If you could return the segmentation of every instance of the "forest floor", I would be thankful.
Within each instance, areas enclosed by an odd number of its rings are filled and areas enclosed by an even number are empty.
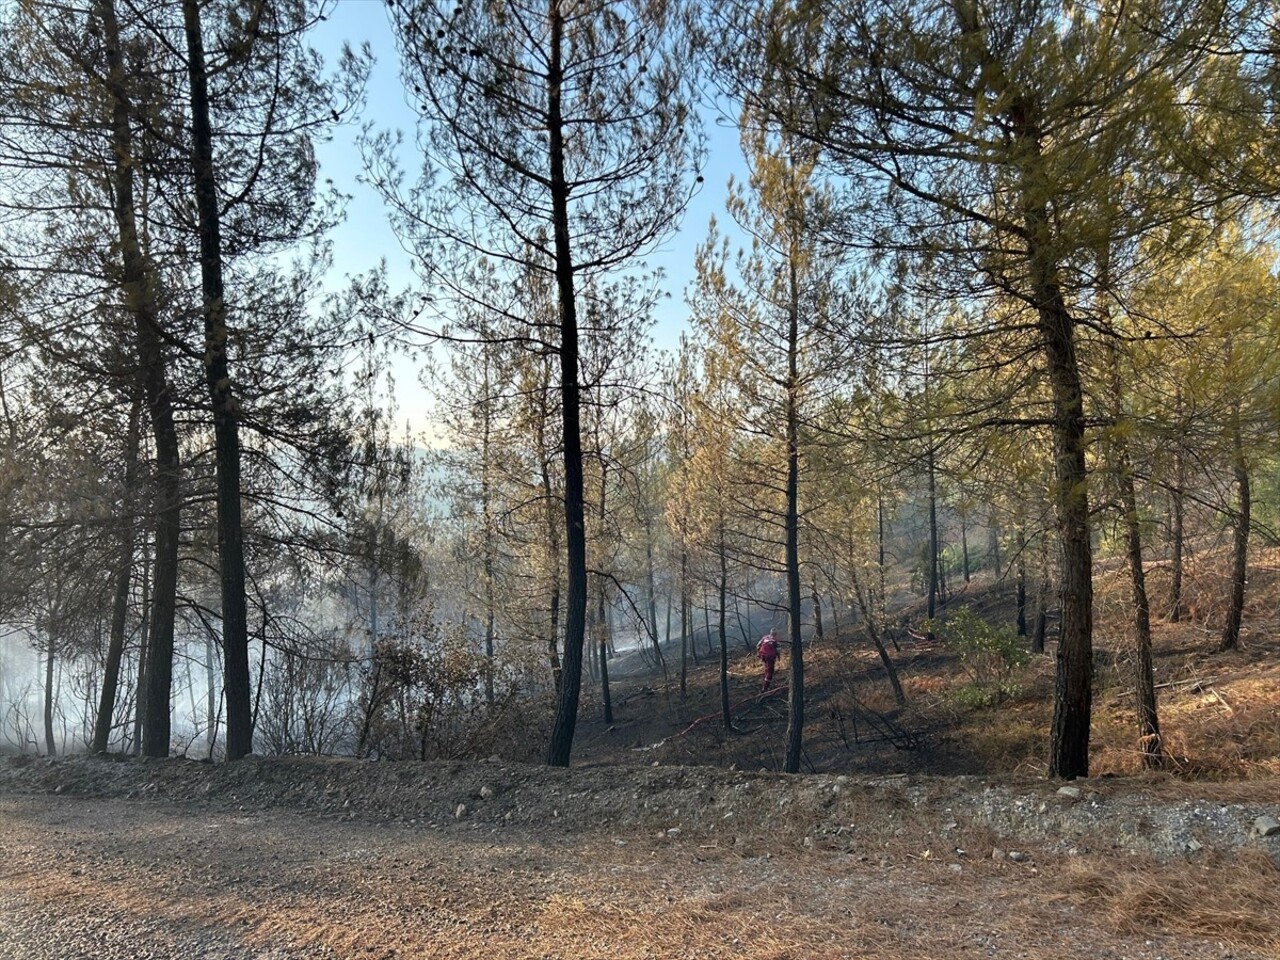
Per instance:
[[[733,640],[729,672],[734,724],[725,730],[719,715],[718,658],[692,665],[682,698],[672,649],[666,676],[634,652],[612,662],[614,721],[605,724],[598,687],[586,686],[572,770],[516,761],[533,756],[546,718],[531,711],[520,741],[497,745],[490,760],[393,763],[311,758],[252,758],[232,764],[92,758],[0,760],[0,960],[392,958],[787,958],[1095,958],[1099,959],[1280,958],[1280,832],[1265,836],[1280,814],[1280,577],[1266,565],[1250,576],[1255,598],[1241,651],[1215,655],[1213,611],[1179,624],[1157,623],[1156,672],[1170,769],[1157,775],[1139,772],[1124,607],[1100,570],[1092,778],[1065,785],[1042,779],[1053,657],[1036,658],[1016,674],[1016,690],[1004,703],[978,709],[957,698],[965,672],[948,650],[901,630],[894,655],[909,704],[895,704],[876,655],[853,629],[808,649],[805,777],[777,774],[786,722],[785,693],[759,694],[759,668],[740,636]],[[963,598],[993,620],[1009,619],[1007,591],[974,583]]]

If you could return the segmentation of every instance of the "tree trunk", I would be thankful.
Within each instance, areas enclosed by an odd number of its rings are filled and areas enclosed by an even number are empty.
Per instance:
[[[206,676],[206,711],[208,720],[207,755],[211,760],[214,756],[218,735],[219,719],[218,712],[218,676],[215,646],[212,638],[206,632],[204,647],[204,664]]]
[[[895,702],[900,706],[906,705],[906,698],[896,668],[885,647],[861,586],[855,569],[851,570],[856,597],[862,612],[866,631],[876,649],[893,691]]]
[[[884,508],[882,489],[877,485],[877,520],[878,596],[878,612],[881,624],[887,622],[886,556],[886,550]],[[852,553],[852,534],[850,530],[850,539],[851,549],[850,556],[851,570],[854,560]]]
[[[933,622],[937,615],[937,605],[939,584],[938,573],[938,554],[937,495],[935,461],[934,449],[930,447],[927,456],[927,485],[929,528],[928,555],[926,559],[927,613],[930,622],[929,635],[932,640],[933,634]]]
[[[1023,517],[1023,510],[1020,506],[1018,523],[1016,534],[1016,547],[1018,556],[1017,565],[1016,590],[1016,626],[1017,636],[1022,637],[1027,636],[1027,569],[1025,556],[1027,544],[1026,538],[1025,521]]]
[[[562,687],[563,668],[559,654],[559,638],[561,566],[560,533],[551,480],[549,453],[547,448],[546,425],[549,414],[544,401],[535,426],[539,455],[540,475],[547,527],[547,539],[549,566],[551,573],[549,605],[549,633],[547,639],[549,664],[552,672],[554,687],[558,697]],[[542,395],[545,402],[545,391]]]
[[[961,529],[962,565],[963,582],[967,585],[971,580],[971,572],[969,548],[967,538],[967,518],[963,511],[960,515]]]
[[[653,541],[652,530],[646,530],[646,572],[647,594],[649,621],[652,644],[657,663],[661,669],[665,680],[666,676],[666,666],[658,631],[656,591],[653,552]],[[668,597],[667,614],[667,635],[669,640],[670,628],[670,601]]]
[[[987,534],[988,538],[988,561],[991,566],[993,579],[1002,579],[1002,565],[1000,551],[1000,532],[994,508],[988,514]]]
[[[791,648],[789,676],[789,703],[784,770],[789,773],[799,773],[803,747],[804,703],[803,643],[801,632],[801,592],[798,533],[799,525],[798,498],[799,474],[799,389],[798,366],[799,300],[796,255],[789,257],[788,354],[785,407],[787,464],[785,524],[785,560]]]
[[[1244,455],[1238,410],[1233,427],[1233,451],[1232,466],[1237,488],[1237,505],[1233,541],[1232,589],[1223,633],[1216,652],[1238,649],[1244,605],[1247,576],[1247,556],[1249,532],[1251,517],[1251,498],[1250,477]]]
[[[96,0],[104,33],[108,91],[111,97],[113,208],[122,259],[122,288],[127,310],[134,319],[136,347],[156,450],[155,487],[156,535],[152,602],[149,607],[150,626],[146,652],[146,687],[142,702],[142,753],[155,757],[168,756],[170,744],[170,707],[181,505],[181,459],[161,327],[155,299],[154,272],[143,253],[139,237],[134,192],[135,153],[132,140],[132,103],[130,99],[114,0]]]
[[[569,191],[564,162],[564,134],[561,111],[562,51],[564,28],[561,0],[550,0],[548,20],[550,57],[547,70],[550,197],[554,227],[555,271],[560,310],[560,351],[562,411],[563,415],[564,497],[567,556],[567,587],[563,675],[558,705],[547,754],[548,764],[568,767],[577,718],[581,681],[587,598],[587,568],[585,538],[583,461],[580,425],[579,344],[568,209]]]
[[[688,555],[687,550],[682,549],[681,556],[680,600],[681,618],[680,675],[679,691],[682,700],[687,696],[687,687],[689,634],[691,627],[691,604],[688,588]]]
[[[226,758],[236,760],[252,752],[252,721],[240,480],[241,458],[238,430],[239,406],[232,389],[227,351],[228,336],[220,227],[220,217],[199,0],[182,0],[190,89],[192,132],[192,161],[196,207],[198,212],[205,343],[204,367],[214,422],[218,543],[222,608],[222,636],[227,713]]]
[[[727,551],[724,516],[720,514],[719,521],[718,553],[719,557],[718,603],[719,620],[720,686],[722,721],[724,727],[727,731],[732,728],[730,707],[726,616],[727,618]]]
[[[1063,555],[1061,636],[1058,644],[1054,712],[1051,727],[1049,777],[1070,779],[1088,776],[1093,666],[1092,633],[1092,554],[1087,487],[1086,445],[1083,400],[1074,336],[1075,322],[1063,299],[1047,235],[1047,213],[1039,202],[1028,202],[1026,211],[1033,287],[1052,394],[1057,508]],[[1024,196],[1032,195],[1029,187],[1024,189]]]
[[[141,612],[139,631],[138,669],[135,693],[134,718],[131,751],[134,755],[141,755],[142,748],[147,689],[146,666],[149,654],[151,623],[151,555],[149,535],[144,535],[142,543],[142,565]]]
[[[606,578],[602,575],[597,575],[597,626],[599,633],[599,651],[598,656],[604,721],[610,725],[613,721],[613,717],[607,663],[609,652],[609,624],[608,619]],[[603,537],[606,519],[608,463],[602,452],[599,457],[601,466],[601,483],[597,518],[599,535]],[[601,449],[597,432],[597,450]]]
[[[47,651],[44,688],[43,721],[47,756],[54,757],[58,754],[53,728],[54,698],[54,688],[55,646],[53,622],[55,618],[51,615],[49,619],[50,623],[46,631],[48,647]]]
[[[1163,766],[1165,757],[1158,723],[1157,702],[1153,671],[1152,642],[1149,605],[1142,554],[1140,521],[1137,506],[1132,464],[1123,424],[1122,388],[1117,344],[1110,340],[1108,347],[1112,416],[1113,424],[1110,436],[1110,445],[1126,532],[1127,557],[1129,562],[1136,642],[1135,659],[1135,688],[1139,735],[1139,747],[1144,767],[1156,770]],[[1103,275],[1105,285],[1106,273],[1104,268]]]
[[[495,632],[496,628],[495,577],[493,502],[491,471],[492,447],[492,414],[490,404],[492,393],[489,350],[485,348],[484,355],[481,455],[481,477],[482,519],[484,532],[483,563],[485,618],[484,628],[485,680],[485,701],[491,708],[495,701],[494,679],[495,669]]]
[[[132,580],[136,533],[136,490],[138,482],[139,453],[141,422],[141,394],[136,394],[131,411],[125,453],[126,457],[120,549],[116,572],[116,583],[107,653],[104,663],[103,680],[90,750],[94,754],[105,753],[108,749],[115,710],[120,670],[125,644],[129,594]]]
[[[1171,497],[1172,528],[1171,532],[1172,544],[1170,598],[1168,612],[1169,622],[1177,622],[1181,619],[1183,607],[1184,539],[1184,510],[1185,464],[1183,452],[1180,446],[1174,449],[1174,482]]]
[[[817,589],[816,579],[811,585],[811,600],[813,607],[814,633],[814,640],[820,640],[824,637],[824,632],[820,597]]]
[[[1122,443],[1118,455],[1120,475],[1122,506],[1125,512],[1128,558],[1130,567],[1136,634],[1136,692],[1140,747],[1144,768],[1157,769],[1163,766],[1165,757],[1158,723],[1157,702],[1153,671],[1152,643],[1149,606],[1142,558],[1141,537],[1131,465],[1125,448]]]
[[[1047,627],[1049,595],[1048,539],[1043,533],[1039,536],[1040,552],[1040,573],[1037,597],[1037,611],[1036,622],[1031,641],[1031,651],[1035,654],[1044,654],[1047,635]]]
[[[609,623],[606,605],[606,592],[603,582],[599,585],[598,610],[597,615],[599,634],[599,664],[604,723],[610,724],[614,722],[609,681],[608,666]]]

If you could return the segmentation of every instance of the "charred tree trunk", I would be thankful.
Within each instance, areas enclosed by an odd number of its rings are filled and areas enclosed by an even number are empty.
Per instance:
[[[220,214],[199,0],[182,0],[188,66],[192,128],[192,162],[199,229],[205,346],[204,365],[214,423],[218,541],[222,611],[222,637],[227,713],[226,758],[236,760],[252,752],[253,734],[240,480],[241,458],[238,428],[239,410],[229,373],[227,312],[225,296]]]
[[[653,539],[652,530],[647,530],[646,535],[646,567],[647,601],[649,620],[649,630],[656,661],[662,672],[666,683],[667,670],[658,631],[656,589],[653,550]],[[670,635],[671,615],[670,599],[668,596],[666,633],[668,640]]]
[[[113,212],[122,259],[122,289],[127,311],[133,317],[136,349],[156,452],[154,483],[156,525],[152,601],[148,607],[149,626],[144,667],[140,667],[140,701],[142,753],[155,757],[167,756],[170,748],[170,709],[181,505],[181,460],[164,344],[155,295],[154,271],[143,253],[138,231],[134,189],[133,111],[114,0],[98,0],[96,5],[104,33],[108,91],[111,102]]]
[[[558,704],[547,755],[547,763],[556,766],[568,766],[576,725],[580,693],[587,601],[587,570],[585,537],[583,460],[580,422],[579,341],[568,208],[569,188],[565,170],[564,141],[561,100],[564,21],[560,0],[550,0],[548,19],[549,39],[547,123],[549,154],[550,197],[554,230],[555,272],[560,311],[560,359],[563,426],[564,496],[567,559],[567,587],[563,676]]]
[[[546,425],[549,415],[546,405],[546,392],[542,390],[541,414],[536,418],[535,431],[539,453],[540,477],[547,529],[548,560],[551,573],[549,607],[548,661],[552,672],[554,687],[558,696],[562,686],[562,666],[559,654],[559,639],[561,566],[560,525],[557,520],[556,500],[553,494],[546,430]]]
[[[120,548],[116,572],[116,581],[108,646],[104,664],[103,680],[90,750],[94,754],[105,753],[108,749],[115,712],[120,669],[124,652],[129,596],[133,573],[136,532],[136,491],[138,478],[142,396],[136,395],[131,411],[125,453],[126,461],[123,498],[124,514],[122,521]]]
[[[1184,547],[1184,510],[1185,464],[1183,452],[1179,446],[1174,452],[1174,484],[1171,493],[1171,530],[1172,548],[1170,598],[1167,618],[1171,622],[1177,622],[1182,618],[1183,604]]]
[[[133,755],[141,755],[146,704],[147,687],[146,666],[150,642],[151,622],[151,562],[150,533],[144,535],[142,542],[142,560],[141,615],[139,629],[138,670],[135,693],[134,718],[131,751]]]
[[[786,393],[784,410],[787,454],[785,529],[785,561],[791,649],[789,677],[789,702],[784,771],[790,773],[799,773],[803,749],[804,697],[803,647],[801,611],[802,601],[799,556],[799,524],[798,501],[799,473],[799,379],[798,372],[799,298],[796,255],[789,258],[789,284]]]
[[[55,630],[53,626],[54,617],[51,612],[46,633],[47,645],[44,684],[43,723],[47,757],[55,757],[58,753],[53,729],[55,662]]]
[[[1048,214],[1031,183],[1023,187],[1032,285],[1052,397],[1057,509],[1063,556],[1061,637],[1058,644],[1054,712],[1051,727],[1049,777],[1070,779],[1088,776],[1093,670],[1092,627],[1092,553],[1087,486],[1086,445],[1082,390],[1074,336],[1075,322],[1063,298],[1049,237]],[[1033,149],[1038,153],[1038,134]]]

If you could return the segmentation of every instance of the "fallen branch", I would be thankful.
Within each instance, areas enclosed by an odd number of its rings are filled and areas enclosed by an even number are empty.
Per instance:
[[[1156,690],[1174,688],[1182,686],[1193,686],[1193,692],[1204,692],[1220,678],[1194,679],[1174,681],[1158,684],[1152,689]],[[1130,696],[1136,693],[1131,687],[1118,691],[1117,696]]]
[[[787,688],[780,685],[755,695],[730,706],[730,713],[747,704],[761,702],[780,693],[784,692]],[[699,725],[709,720],[723,716],[719,710],[705,716],[697,718],[690,725],[675,736],[681,737],[687,734]]]

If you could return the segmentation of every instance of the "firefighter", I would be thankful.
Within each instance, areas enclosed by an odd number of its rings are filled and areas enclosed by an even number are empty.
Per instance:
[[[776,633],[776,629],[771,628],[769,632],[761,637],[757,649],[757,656],[762,661],[764,668],[764,674],[762,692],[768,691],[771,685],[777,659],[779,655],[779,643]]]

